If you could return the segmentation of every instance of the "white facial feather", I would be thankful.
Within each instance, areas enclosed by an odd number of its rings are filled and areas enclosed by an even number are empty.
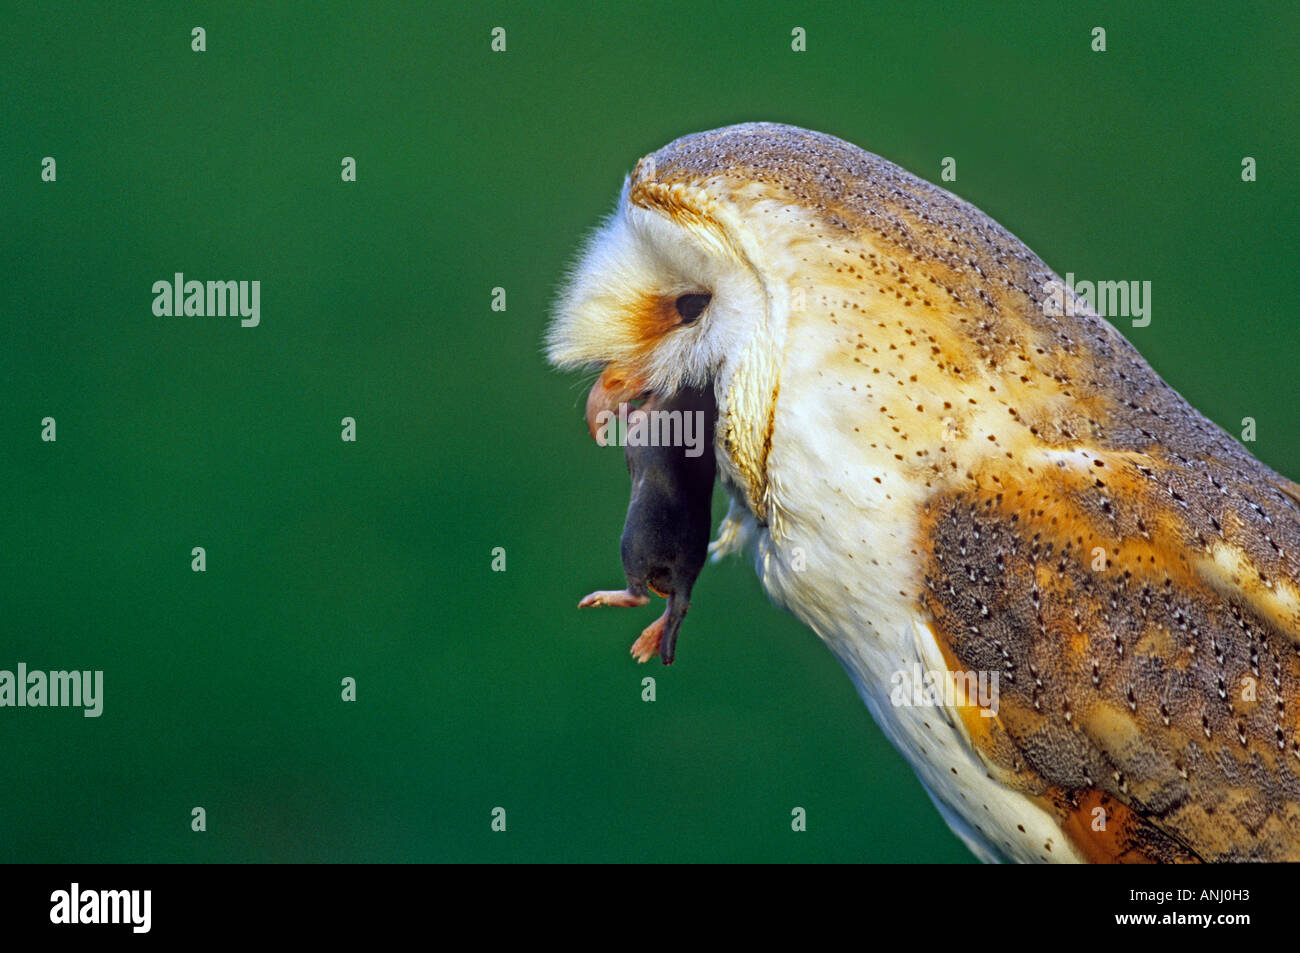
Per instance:
[[[618,208],[588,240],[559,297],[547,341],[547,356],[557,367],[574,368],[611,363],[638,365],[649,389],[669,394],[684,386],[699,386],[717,377],[728,356],[738,352],[741,341],[752,334],[756,316],[765,310],[758,282],[745,261],[717,242],[707,230],[687,228],[653,211],[628,202],[629,181],[625,182]],[[637,331],[638,311],[650,297],[675,301],[678,296],[703,293],[712,295],[706,311],[695,323],[668,331],[646,354]]]

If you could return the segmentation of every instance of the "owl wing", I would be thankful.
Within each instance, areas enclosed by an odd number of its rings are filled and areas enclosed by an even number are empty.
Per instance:
[[[1278,488],[1284,495],[1300,506],[1300,485],[1294,482],[1278,476],[1277,482]]]
[[[1055,813],[1065,832],[1086,857],[1109,861],[1300,860],[1300,627],[1297,623],[1297,579],[1290,545],[1300,539],[1300,489],[1242,453],[1229,460],[1183,460],[1157,453],[1097,452],[1082,466],[1053,466],[1019,483],[1008,471],[976,474],[974,487],[929,501],[922,536],[930,542],[923,599],[930,627],[951,671],[999,673],[996,717],[981,717],[976,708],[962,708],[962,721],[992,774]]]

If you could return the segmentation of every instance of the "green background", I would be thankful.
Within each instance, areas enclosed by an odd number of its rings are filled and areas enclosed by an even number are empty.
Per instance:
[[[620,453],[591,445],[580,420],[586,381],[550,372],[539,351],[549,306],[582,235],[608,210],[635,159],[683,133],[761,118],[830,131],[936,181],[942,156],[957,158],[955,190],[1007,226],[1063,275],[1153,282],[1151,326],[1119,326],[1176,389],[1235,434],[1246,415],[1258,420],[1257,456],[1298,477],[1296,290],[1297,33],[1294,6],[978,5],[664,3],[562,9],[550,4],[203,4],[187,11],[170,4],[8,4],[0,37],[0,462],[0,667],[104,669],[106,704],[99,720],[68,709],[0,709],[0,861],[970,861],[903,761],[882,738],[842,670],[811,633],[768,603],[745,557],[705,569],[673,668],[635,665],[626,648],[658,610],[576,612],[581,593],[622,582],[617,549],[628,489]],[[153,317],[151,284],[179,270],[194,279],[260,279],[263,320]],[[489,51],[491,27],[507,28],[508,53]],[[339,181],[343,155],[357,157],[358,182]],[[42,417],[57,418],[57,444],[38,439]],[[1240,181],[1243,155],[1258,159],[1258,182]],[[341,417],[357,418],[358,442],[340,441]],[[790,52],[791,27],[807,29],[807,53]],[[208,572],[190,571],[191,547],[206,547]],[[808,832],[790,831],[791,807],[808,810]],[[489,830],[496,805],[508,808],[508,833]],[[658,701],[640,701],[643,676],[658,678]],[[357,678],[357,702],[340,701],[341,677]],[[58,159],[57,183],[39,180],[45,155]],[[207,52],[190,51],[191,27],[207,29]],[[1095,25],[1108,29],[1108,52],[1089,49]],[[492,547],[506,547],[508,571],[490,571]],[[193,806],[207,809],[208,831],[189,830]],[[490,310],[493,287],[508,289],[508,311]]]

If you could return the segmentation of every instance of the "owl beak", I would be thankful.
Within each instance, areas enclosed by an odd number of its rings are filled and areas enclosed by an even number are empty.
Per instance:
[[[586,405],[586,419],[591,436],[599,443],[598,430],[611,419],[610,414],[617,416],[620,405],[636,400],[644,395],[647,386],[637,375],[615,365],[609,365],[591,390]]]

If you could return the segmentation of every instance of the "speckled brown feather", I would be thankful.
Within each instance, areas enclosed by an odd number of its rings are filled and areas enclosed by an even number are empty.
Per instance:
[[[929,496],[916,521],[917,553],[926,570],[913,596],[954,669],[1003,672],[999,717],[966,719],[970,736],[995,776],[1053,812],[1078,850],[1093,860],[1300,860],[1300,508],[1296,486],[1259,462],[1164,383],[1122,336],[1089,310],[1059,316],[1043,306],[1055,274],[1015,237],[971,205],[887,162],[830,136],[772,124],[750,124],[683,138],[642,161],[633,177],[630,201],[725,233],[696,193],[732,192],[736,202],[770,200],[808,210],[812,223],[801,253],[840,284],[815,290],[815,308],[837,335],[843,364],[825,368],[829,385],[858,392],[862,416],[837,423],[891,456],[897,476],[924,485]],[[766,476],[758,476],[752,496],[764,496]],[[1109,821],[1096,831],[1097,808]]]

